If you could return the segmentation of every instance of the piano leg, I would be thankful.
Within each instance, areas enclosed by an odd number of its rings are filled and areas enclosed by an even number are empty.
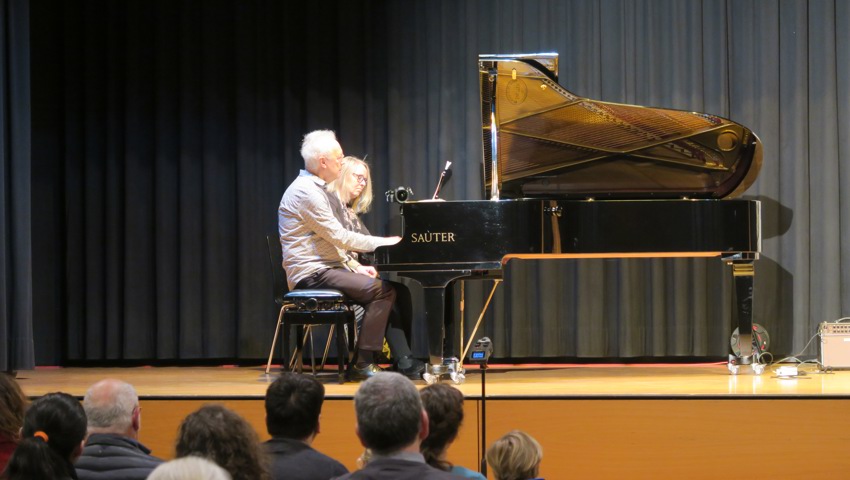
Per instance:
[[[735,260],[727,260],[732,269],[733,279],[734,284],[732,294],[733,308],[732,312],[733,322],[737,324],[738,332],[738,343],[740,350],[739,355],[730,354],[727,366],[732,374],[745,373],[761,374],[764,370],[764,365],[758,363],[758,353],[753,350],[753,309],[754,265],[754,259],[737,259]]]
[[[427,323],[429,355],[429,364],[426,368],[425,382],[433,383],[443,375],[449,375],[455,383],[463,383],[463,372],[456,358],[444,358],[446,307],[446,289],[449,284],[457,279],[470,276],[471,271],[463,270],[461,271],[439,272],[404,272],[399,274],[413,279],[419,282],[423,287],[425,316]]]
[[[433,365],[441,365],[443,361],[445,339],[446,301],[446,291],[448,284],[440,286],[423,286],[424,296],[425,317],[428,319],[427,329],[428,333],[429,363]]]

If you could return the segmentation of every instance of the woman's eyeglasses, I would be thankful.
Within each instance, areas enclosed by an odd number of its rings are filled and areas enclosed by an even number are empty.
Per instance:
[[[367,176],[354,173],[353,174],[353,175],[356,180],[358,184],[364,184],[364,185],[368,183],[368,181]]]

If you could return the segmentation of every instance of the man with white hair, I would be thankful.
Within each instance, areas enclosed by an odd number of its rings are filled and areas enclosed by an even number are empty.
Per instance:
[[[344,251],[370,252],[381,246],[398,243],[401,237],[378,237],[347,230],[335,216],[332,203],[340,200],[325,190],[326,184],[339,177],[343,152],[333,132],[328,130],[318,130],[305,135],[300,152],[305,162],[305,168],[287,189],[282,198],[278,209],[279,231],[283,254],[283,263],[290,289],[316,289],[327,288],[339,290],[352,300],[364,306],[364,312],[357,348],[357,364],[351,369],[350,379],[362,379],[370,377],[381,370],[375,363],[378,354],[382,349],[385,330],[396,294],[392,286],[380,279],[374,267],[361,265],[343,255]]]
[[[421,442],[429,436],[429,419],[421,401],[420,394],[410,380],[396,372],[381,372],[361,384],[354,398],[356,421],[356,433],[362,445],[371,451],[371,458],[361,470],[336,478],[340,480],[356,479],[381,480],[432,480],[455,479],[460,477],[428,465],[420,451]]]
[[[107,379],[96,383],[89,388],[82,403],[88,420],[88,437],[84,451],[75,466],[79,480],[97,480],[122,479],[126,480],[145,479],[163,461],[150,455],[150,450],[137,441],[141,423],[141,409],[134,386],[119,380]]]

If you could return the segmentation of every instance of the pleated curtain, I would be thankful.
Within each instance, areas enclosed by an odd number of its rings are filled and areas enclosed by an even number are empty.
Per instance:
[[[769,331],[773,355],[815,354],[814,342],[803,350],[821,323],[850,313],[850,221],[842,222],[850,206],[850,136],[850,5],[842,1],[584,0],[562,1],[339,1],[299,2],[215,0],[147,1],[72,0],[55,2],[30,1],[30,45],[15,44],[6,33],[3,50],[29,53],[32,144],[20,157],[4,147],[3,295],[18,294],[9,279],[32,286],[31,312],[4,304],[5,349],[16,349],[8,324],[30,326],[39,365],[129,361],[252,360],[267,354],[276,316],[264,236],[275,231],[278,199],[303,165],[298,152],[301,136],[315,128],[335,129],[347,154],[368,156],[376,194],[401,185],[412,187],[416,198],[427,197],[447,160],[453,161],[454,175],[440,196],[454,200],[482,198],[480,117],[477,58],[482,53],[559,52],[561,85],[578,95],[607,101],[698,111],[727,117],[753,129],[764,143],[764,165],[758,180],[743,197],[762,201],[764,249],[756,265],[755,320]],[[510,262],[479,333],[493,339],[497,357],[505,359],[720,359],[729,352],[731,274],[719,259],[634,259],[610,260]],[[20,158],[30,170],[31,223],[10,221],[8,165]],[[397,207],[378,199],[364,220],[373,233],[401,234]],[[490,290],[488,282],[466,282],[464,323],[468,334]],[[413,344],[419,356],[427,352],[423,313],[417,308]],[[33,252],[28,272],[7,273],[29,250]],[[7,92],[17,72],[5,70],[1,79]],[[422,291],[411,282],[415,301]]]

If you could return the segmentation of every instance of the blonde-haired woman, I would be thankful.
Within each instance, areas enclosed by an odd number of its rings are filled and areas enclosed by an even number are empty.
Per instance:
[[[496,480],[529,480],[538,478],[540,464],[543,454],[542,447],[534,438],[522,431],[514,430],[497,439],[488,449],[485,455],[486,462],[490,467]]]
[[[343,159],[339,177],[328,185],[328,191],[337,197],[339,202],[331,202],[332,207],[338,205],[339,209],[334,211],[335,215],[346,229],[370,236],[369,232],[358,216],[369,211],[373,199],[371,174],[368,164],[360,158],[349,156]],[[408,341],[411,329],[412,315],[412,304],[409,290],[403,283],[388,281],[396,289],[396,300],[389,318],[388,326],[385,336],[392,355],[394,368],[404,375],[414,380],[419,379],[424,371],[424,363],[412,357]],[[354,272],[358,265],[371,263],[371,255],[354,252],[341,252],[346,258],[346,266]]]

